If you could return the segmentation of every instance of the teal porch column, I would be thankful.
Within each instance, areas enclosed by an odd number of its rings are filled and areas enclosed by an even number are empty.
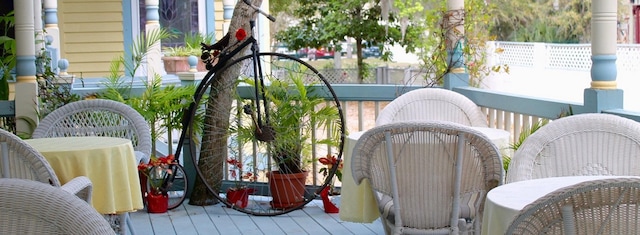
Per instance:
[[[465,69],[463,51],[464,39],[464,0],[449,0],[447,5],[448,9],[446,24],[454,28],[446,34],[448,56],[447,58],[450,70],[444,77],[444,88],[451,90],[453,87],[468,86],[469,84],[469,76]]]
[[[592,19],[591,24],[592,30],[591,34],[592,44],[591,48],[592,52],[592,59],[591,76],[592,80],[590,88],[585,89],[584,94],[584,105],[587,112],[598,112],[609,109],[623,109],[623,91],[617,88],[616,76],[617,76],[616,62],[617,40],[617,2],[608,0],[592,0]]]

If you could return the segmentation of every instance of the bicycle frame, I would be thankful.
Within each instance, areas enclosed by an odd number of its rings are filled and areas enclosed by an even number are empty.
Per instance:
[[[232,61],[233,57],[242,51],[246,47],[250,45],[250,49],[253,57],[254,79],[257,84],[263,89],[259,91],[257,86],[255,90],[256,98],[260,93],[264,95],[264,87],[262,70],[260,61],[258,59],[259,50],[258,43],[253,34],[253,28],[255,25],[255,21],[251,20],[250,23],[251,31],[251,35],[239,44],[232,50],[227,52],[223,51],[218,56],[218,63],[215,64],[204,77],[197,87],[192,101],[188,108],[183,111],[181,136],[178,141],[175,154],[174,153],[175,159],[179,159],[184,143],[184,138],[188,133],[188,129],[191,122],[189,118],[193,112],[197,109],[197,105],[196,101],[199,101],[204,93],[203,91],[214,77],[216,73],[226,68],[228,62]],[[263,127],[260,112],[260,106],[258,103],[257,108],[259,128]],[[167,179],[163,185],[165,186],[173,179]],[[267,100],[263,98],[263,106],[266,107]],[[202,49],[205,51],[206,47]],[[268,121],[268,113],[267,116]]]

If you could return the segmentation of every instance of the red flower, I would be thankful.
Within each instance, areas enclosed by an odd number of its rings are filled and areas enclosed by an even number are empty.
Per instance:
[[[153,156],[148,163],[139,163],[138,167],[138,171],[146,176],[152,192],[158,193],[166,193],[167,189],[161,187],[164,181],[169,174],[172,174],[172,170],[169,166],[176,163],[174,161],[174,155],[170,155],[163,157],[157,157]]]
[[[228,189],[231,190],[236,190],[244,188],[247,188],[247,186],[243,184],[245,181],[252,182],[257,180],[257,175],[255,175],[250,171],[244,171],[242,162],[237,159],[233,158],[228,158],[226,161],[229,166],[229,177],[235,182],[235,186]]]
[[[242,163],[240,162],[236,159],[227,159],[227,163],[230,165],[237,167],[238,169],[242,169]]]
[[[236,31],[235,36],[239,42],[240,41],[241,41],[245,39],[247,35],[246,31],[243,29],[241,28]]]
[[[329,171],[333,166],[334,165],[338,165],[338,169],[335,173],[336,176],[341,182],[342,174],[343,163],[336,158],[337,157],[332,155],[328,155],[325,157],[318,158],[318,161],[322,164],[326,166],[326,167],[320,169],[318,173],[322,173],[325,177],[327,176]]]

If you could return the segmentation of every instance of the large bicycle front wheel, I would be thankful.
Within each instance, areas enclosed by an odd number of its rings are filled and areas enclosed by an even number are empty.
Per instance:
[[[329,83],[317,70],[305,62],[287,55],[275,53],[261,53],[256,56],[248,55],[229,63],[210,79],[201,93],[195,95],[200,111],[195,110],[191,113],[190,136],[202,136],[192,146],[191,153],[199,152],[198,175],[211,191],[226,205],[242,212],[255,215],[277,215],[301,208],[317,197],[321,190],[329,184],[341,164],[328,166],[319,164],[317,158],[331,156],[341,161],[345,132],[344,119],[340,103]],[[205,176],[223,176],[214,180],[204,180]],[[327,167],[326,176],[319,172],[322,167]],[[284,180],[278,184],[275,179]]]

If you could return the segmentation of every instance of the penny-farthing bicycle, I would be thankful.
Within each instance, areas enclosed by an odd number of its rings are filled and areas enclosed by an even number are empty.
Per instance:
[[[241,29],[235,35],[239,42],[220,49],[215,45],[204,45],[202,58],[207,64],[209,71],[196,89],[193,102],[186,111],[183,120],[184,127],[175,156],[179,157],[186,137],[192,138],[189,149],[194,163],[204,159],[213,164],[196,166],[197,174],[207,187],[222,203],[239,211],[254,215],[279,215],[301,208],[318,196],[321,190],[330,184],[339,164],[333,165],[326,178],[318,174],[317,158],[331,155],[341,160],[345,134],[344,120],[341,105],[332,87],[316,69],[300,59],[280,53],[260,52],[252,31],[247,38]],[[230,189],[248,188],[246,202],[238,202],[230,197]],[[226,179],[218,184],[208,182],[203,172],[203,167],[207,167],[219,179]],[[261,11],[248,0],[243,0],[253,9],[273,21],[273,17]],[[285,173],[296,173],[304,175],[299,180],[287,178]],[[234,60],[230,59],[250,46],[249,53]],[[282,184],[273,184],[279,178],[284,178]],[[252,19],[250,23],[252,30],[255,24]],[[302,186],[297,189],[290,186]]]

